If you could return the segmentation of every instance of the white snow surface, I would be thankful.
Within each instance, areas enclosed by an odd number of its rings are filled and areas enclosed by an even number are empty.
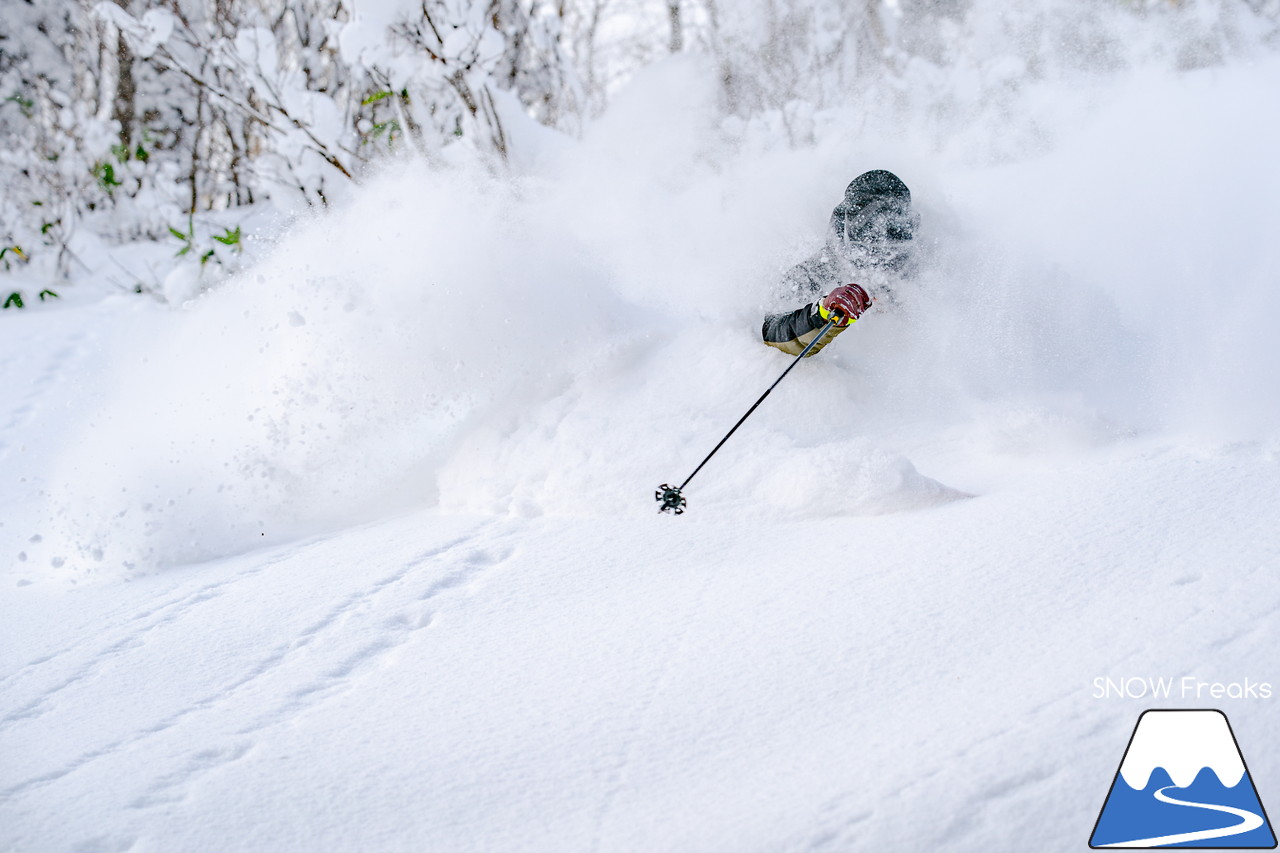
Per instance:
[[[1174,711],[1157,710],[1147,712],[1140,720],[1120,768],[1120,773],[1131,788],[1144,790],[1155,767],[1164,767],[1176,787],[1189,787],[1203,768],[1211,768],[1224,786],[1234,787],[1245,775],[1245,766],[1224,714],[1214,710],[1190,710]]]
[[[1277,264],[1280,122],[1271,109],[1280,63],[1266,59],[1198,71],[1135,70],[1092,81],[1043,81],[1015,121],[1005,105],[941,128],[937,114],[821,115],[814,147],[782,149],[740,123],[715,123],[707,68],[678,60],[644,71],[579,142],[519,127],[532,148],[512,176],[398,163],[337,211],[285,233],[265,260],[180,311],[123,295],[1,316],[0,463],[0,848],[7,850],[1082,850],[1143,701],[1093,699],[1092,679],[1126,674],[1279,681],[1280,409]],[[925,221],[919,279],[790,376],[688,488],[689,512],[677,519],[656,516],[652,488],[682,479],[788,362],[757,337],[781,271],[813,249],[847,180],[867,168],[892,168],[911,185]],[[1273,700],[1223,700],[1264,801],[1280,789]],[[1040,146],[1009,154],[1010,134]]]

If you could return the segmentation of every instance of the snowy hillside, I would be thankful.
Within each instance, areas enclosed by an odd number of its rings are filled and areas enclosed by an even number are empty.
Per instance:
[[[1138,714],[1148,707],[1220,707],[1228,714],[1262,802],[1280,811],[1280,752],[1273,699],[1095,698],[1096,677],[1159,676],[1280,683],[1280,356],[1277,228],[1280,59],[1262,51],[1198,70],[1142,60],[1101,74],[1060,71],[969,103],[959,77],[946,110],[929,78],[859,108],[810,111],[812,144],[789,145],[778,126],[718,115],[715,67],[694,57],[671,57],[640,70],[577,140],[535,123],[504,103],[512,156],[508,174],[460,152],[444,165],[396,159],[327,215],[295,221],[223,285],[179,306],[82,284],[64,300],[0,315],[0,557],[0,849],[20,851],[321,850],[1083,850]],[[758,340],[761,314],[788,305],[776,290],[781,272],[814,249],[847,181],[869,168],[891,168],[910,185],[922,216],[917,278],[790,376],[689,486],[686,515],[659,518],[651,494],[660,482],[679,482],[790,361]]]

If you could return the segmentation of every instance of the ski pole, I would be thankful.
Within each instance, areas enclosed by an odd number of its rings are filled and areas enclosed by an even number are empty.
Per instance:
[[[659,486],[655,493],[655,500],[660,502],[659,512],[671,512],[676,515],[682,514],[687,503],[681,491],[705,465],[796,365],[800,360],[804,358],[835,324],[837,318],[833,317],[809,343],[774,382],[746,412],[684,481],[677,487],[666,484]]]

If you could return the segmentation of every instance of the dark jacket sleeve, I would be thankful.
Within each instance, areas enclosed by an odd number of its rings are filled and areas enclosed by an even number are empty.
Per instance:
[[[762,328],[762,337],[765,343],[794,356],[799,355],[827,323],[819,316],[817,303],[814,302],[792,312],[767,315],[764,320]],[[840,333],[844,327],[833,327],[815,347],[810,351],[809,356],[816,354]]]
[[[776,344],[794,341],[824,325],[818,314],[816,303],[809,303],[801,308],[785,313],[770,314],[765,317],[762,328],[762,336],[765,343]]]

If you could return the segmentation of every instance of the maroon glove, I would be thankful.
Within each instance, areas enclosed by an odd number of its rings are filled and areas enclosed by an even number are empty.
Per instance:
[[[871,298],[861,286],[855,283],[837,286],[818,303],[820,317],[825,321],[835,318],[837,327],[844,327],[849,325],[871,306]]]

